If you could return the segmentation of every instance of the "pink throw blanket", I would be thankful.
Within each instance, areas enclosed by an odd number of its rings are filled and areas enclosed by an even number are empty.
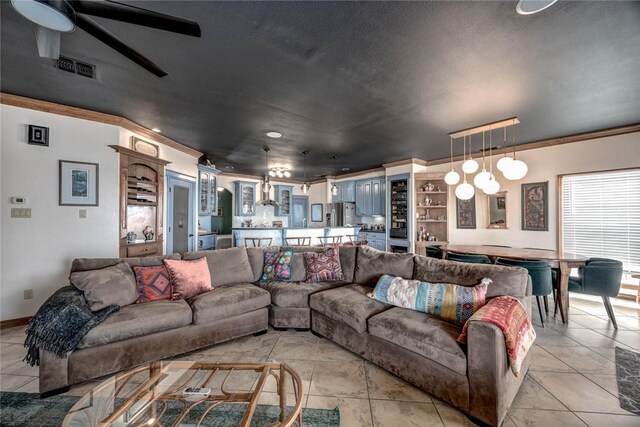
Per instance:
[[[521,302],[516,298],[511,296],[500,296],[490,300],[487,304],[474,313],[464,325],[462,332],[456,341],[462,344],[466,344],[468,326],[471,321],[479,321],[491,323],[499,327],[502,331],[504,335],[506,348],[511,369],[515,376],[519,376],[522,363],[529,349],[535,340],[536,334],[528,317],[525,309]]]

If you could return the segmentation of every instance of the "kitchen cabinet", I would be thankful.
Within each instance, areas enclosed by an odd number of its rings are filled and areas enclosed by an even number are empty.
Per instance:
[[[255,206],[256,200],[257,184],[253,182],[239,181],[234,181],[235,187],[234,211],[236,216],[255,216]]]
[[[275,216],[287,216],[291,215],[291,204],[292,198],[293,186],[285,185],[274,185],[275,195],[275,200],[280,205],[275,208]]]
[[[356,216],[384,216],[385,212],[385,182],[383,177],[370,179],[360,180],[356,181]]]
[[[359,234],[359,240],[367,240],[369,246],[376,249],[383,251],[387,251],[386,235],[383,231],[382,233],[378,232],[367,232],[361,231]]]
[[[338,192],[336,195],[332,195],[332,203],[347,202],[356,202],[356,182],[352,180],[349,181],[337,182],[334,184],[338,187]]]
[[[217,176],[219,172],[217,169],[198,164],[198,185],[199,215],[212,215],[217,216]]]

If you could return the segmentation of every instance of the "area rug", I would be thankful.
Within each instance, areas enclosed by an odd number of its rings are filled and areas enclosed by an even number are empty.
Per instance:
[[[619,394],[620,407],[640,416],[640,353],[617,347],[615,349],[616,371]]]
[[[0,392],[0,426],[59,427],[70,408],[78,401],[80,397],[66,396],[55,396],[44,399],[40,399],[38,394],[13,392]],[[239,425],[245,412],[246,404],[228,403],[219,406],[206,417],[204,425],[214,427],[235,427]],[[303,426],[308,427],[339,427],[340,423],[339,407],[331,410],[319,409],[303,409]],[[279,407],[270,405],[258,405],[254,414],[251,426],[266,426],[278,420]],[[171,414],[171,405],[166,421],[162,425],[171,425],[178,413],[179,404],[176,404],[173,418]],[[181,425],[186,426],[192,425],[199,414],[194,412],[194,417],[186,419]]]

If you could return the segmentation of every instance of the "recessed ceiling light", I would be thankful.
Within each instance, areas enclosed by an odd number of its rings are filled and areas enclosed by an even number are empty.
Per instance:
[[[154,132],[159,133],[163,132],[158,128],[152,128],[151,130]]]
[[[529,15],[534,14],[540,12],[553,5],[558,0],[519,0],[516,9],[517,13],[524,15]]]
[[[266,133],[267,136],[271,138],[280,138],[282,137],[282,133],[280,132],[274,131],[270,131]]]
[[[224,167],[226,168],[225,169],[233,170],[234,168],[234,166],[228,165]]]

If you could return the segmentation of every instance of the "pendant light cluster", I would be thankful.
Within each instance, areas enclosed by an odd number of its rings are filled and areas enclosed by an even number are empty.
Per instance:
[[[462,200],[469,200],[475,195],[475,187],[489,195],[497,193],[500,189],[500,184],[493,173],[493,130],[502,127],[504,131],[504,156],[497,162],[496,167],[507,180],[520,180],[529,172],[526,163],[516,159],[515,144],[515,125],[520,122],[516,117],[509,119],[491,123],[449,134],[450,138],[450,150],[451,170],[445,176],[445,182],[449,185],[457,185],[460,181],[460,175],[453,168],[453,138],[463,137],[462,183],[457,186],[455,190],[456,197]],[[471,156],[471,136],[482,132],[482,170],[473,178],[473,185],[467,182],[467,174],[472,174],[479,170],[480,164]],[[506,138],[506,130],[507,126],[513,126],[512,158],[508,153]],[[485,144],[487,131],[489,135],[489,142],[488,171]],[[469,153],[467,158],[467,139],[468,137]]]
[[[331,159],[333,160],[334,172],[334,180],[331,189],[331,194],[335,196],[338,194],[339,190],[336,184],[336,166],[335,166],[337,158],[336,156],[332,156]]]
[[[307,170],[307,154],[308,154],[310,150],[306,150],[302,152],[302,153],[304,157],[304,181],[301,187],[301,190],[303,194],[307,194],[309,190],[310,186],[307,180],[307,174],[306,176]]]

